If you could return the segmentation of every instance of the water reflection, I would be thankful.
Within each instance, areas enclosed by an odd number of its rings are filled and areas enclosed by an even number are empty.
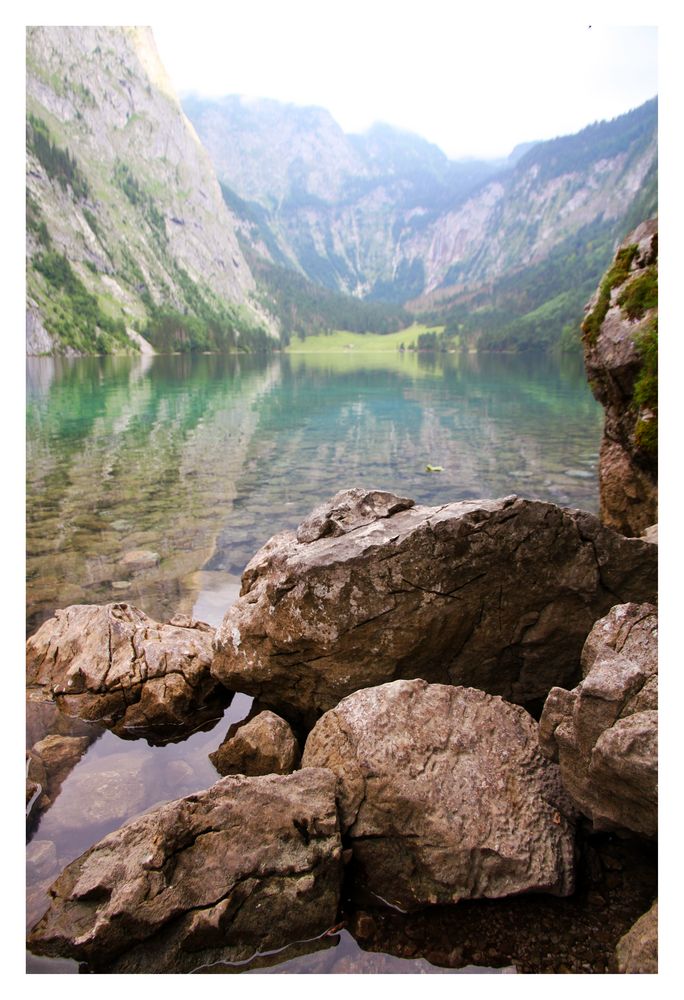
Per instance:
[[[296,355],[277,358],[196,357],[97,358],[72,360],[41,358],[28,360],[27,576],[30,630],[60,605],[127,599],[158,618],[189,610],[205,583],[200,572],[239,574],[255,550],[275,531],[295,525],[315,504],[343,487],[362,484],[394,490],[427,504],[466,498],[519,494],[597,510],[596,465],[602,415],[581,373],[546,357],[400,354],[378,355]],[[140,549],[145,553],[144,565],[131,567],[125,556]],[[426,472],[426,465],[442,466],[440,474]]]
[[[66,604],[127,600],[160,620],[182,611],[217,625],[238,595],[243,565],[273,532],[296,525],[312,507],[342,488],[357,485],[389,489],[425,504],[516,494],[597,510],[596,464],[603,415],[588,389],[582,370],[542,356],[388,355],[283,356],[274,358],[196,357],[29,359],[27,373],[27,573],[28,631]],[[28,854],[28,920],[32,925],[46,906],[45,889],[64,866],[103,835],[158,802],[209,787],[218,777],[206,755],[217,748],[230,725],[250,711],[251,700],[238,694],[218,727],[177,744],[151,748],[142,740],[127,743],[100,729],[74,733],[50,706],[30,716],[29,748],[54,734],[75,740],[44,811],[35,813]],[[395,972],[401,959],[367,958],[344,931],[334,947],[304,959],[279,957],[276,971]],[[67,971],[64,964],[31,958],[30,971]],[[440,473],[427,473],[426,465],[443,466]],[[409,972],[441,971],[414,966]],[[131,561],[135,549],[146,555]]]

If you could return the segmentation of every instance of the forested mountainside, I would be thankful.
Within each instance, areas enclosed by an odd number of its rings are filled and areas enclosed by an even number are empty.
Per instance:
[[[187,98],[183,105],[212,157],[226,198],[242,221],[241,233],[270,263],[296,268],[318,284],[369,299],[408,303],[431,322],[441,322],[471,345],[523,347],[556,340],[564,324],[579,322],[582,306],[610,260],[616,244],[632,226],[657,211],[657,99],[611,121],[595,123],[575,135],[518,147],[505,162],[450,162],[439,149],[416,136],[378,125],[363,136],[346,136],[326,111],[234,97],[215,101]]]
[[[209,158],[181,108],[161,64],[149,29],[102,27],[28,27],[27,34],[27,348],[30,353],[84,353],[158,349],[247,349],[272,344],[276,325],[257,303],[255,281],[236,237],[234,220],[222,196]]]
[[[582,309],[620,241],[631,228],[657,212],[657,100],[609,122],[596,123],[574,136],[518,146],[506,160],[452,162],[433,143],[380,123],[361,136],[347,136],[326,111],[234,97],[218,100],[186,99],[183,111],[159,60],[150,29],[105,27],[27,28],[27,349],[29,353],[101,353],[140,350],[256,350],[327,329],[386,332],[409,324],[413,316],[445,329],[441,339],[463,346],[521,348],[557,343],[562,330],[574,342]]]

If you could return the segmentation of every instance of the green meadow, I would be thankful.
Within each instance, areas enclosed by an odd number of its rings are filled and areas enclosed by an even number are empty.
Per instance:
[[[418,337],[427,331],[443,332],[443,326],[428,326],[414,322],[411,326],[393,333],[385,334],[367,333],[363,334],[346,331],[339,331],[311,336],[307,336],[305,340],[294,339],[286,350],[289,354],[340,353],[363,353],[394,352],[398,351],[402,342],[406,349],[416,346]]]

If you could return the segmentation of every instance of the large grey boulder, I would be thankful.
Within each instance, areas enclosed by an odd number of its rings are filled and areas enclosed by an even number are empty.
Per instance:
[[[583,681],[571,691],[555,688],[549,693],[540,721],[540,738],[543,751],[552,759],[559,762],[564,785],[580,811],[590,818],[597,830],[627,830],[650,837],[657,835],[657,738],[658,724],[657,671],[657,609],[652,605],[618,605],[595,624],[585,644],[582,655]]]
[[[143,735],[180,735],[199,726],[202,720],[219,714],[227,699],[226,694],[211,674],[213,628],[181,615],[165,623],[157,623],[132,605],[115,603],[106,605],[76,605],[58,611],[27,640],[27,687],[54,700],[64,713],[84,719],[105,721],[121,736],[137,732]]]
[[[592,625],[617,600],[653,600],[656,588],[657,547],[638,539],[625,539],[587,513],[514,497],[488,501],[464,501],[433,508],[413,505],[405,498],[357,490],[339,494],[304,521],[297,532],[285,531],[271,538],[245,567],[240,599],[229,609],[216,635],[212,673],[230,689],[248,692],[287,717],[302,717],[310,723],[352,691],[400,678],[421,677],[431,681],[477,687],[522,704],[545,698],[551,686],[576,682],[581,647]]]
[[[658,974],[658,901],[656,900],[648,911],[640,917],[625,935],[619,941],[616,950],[616,959],[618,972],[625,974]]]
[[[351,694],[319,720],[306,741],[301,766],[329,767],[337,777],[342,834],[352,846],[357,881],[382,900],[406,911],[427,904],[444,904],[470,898],[496,898],[529,891],[542,891],[557,895],[571,894],[574,882],[574,811],[562,789],[558,769],[539,752],[536,723],[524,709],[477,690],[412,680],[395,682]]]
[[[256,952],[278,949],[293,941],[316,937],[335,924],[341,883],[342,853],[335,799],[335,778],[328,770],[312,769],[285,776],[226,777],[205,791],[166,804],[122,826],[69,865],[50,888],[51,906],[30,934],[29,947],[39,954],[66,956],[88,962],[92,969],[113,972],[186,972],[214,961],[244,961]]]
[[[287,722],[269,711],[263,711],[237,727],[235,731],[230,731],[218,749],[208,755],[220,775],[241,774],[252,776],[273,773],[284,774],[292,772],[299,762],[299,746],[290,726]]]

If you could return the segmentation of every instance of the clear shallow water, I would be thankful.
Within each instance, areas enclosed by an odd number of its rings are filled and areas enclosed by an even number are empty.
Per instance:
[[[127,600],[160,620],[182,610],[215,625],[238,595],[241,570],[254,553],[274,532],[295,526],[312,507],[348,486],[388,489],[429,505],[462,499],[517,494],[597,511],[596,463],[603,418],[579,365],[533,356],[397,355],[282,356],[273,358],[196,357],[102,358],[71,360],[29,359],[27,377],[27,628],[30,633],[59,606]],[[60,794],[32,830],[28,870],[28,919],[32,925],[46,905],[45,889],[65,865],[110,830],[157,803],[209,786],[218,777],[206,755],[218,746],[230,724],[248,713],[250,700],[238,694],[217,727],[162,749],[93,731],[90,745],[65,779]],[[430,971],[399,959],[375,966],[343,933],[330,956],[285,958],[267,971],[348,971]],[[57,728],[54,717],[29,706],[30,745]],[[77,965],[29,958],[29,972],[77,971]],[[144,567],[130,567],[125,555],[138,549],[153,553]],[[444,467],[441,473],[426,473],[427,464]],[[70,733],[63,718],[58,731]]]
[[[27,595],[29,632],[61,605],[129,600],[156,618],[191,609],[201,595],[220,612],[224,598],[231,602],[245,563],[275,531],[295,526],[310,509],[342,488],[358,485],[392,490],[426,504],[515,493],[597,511],[596,467],[602,419],[580,366],[532,356],[398,354],[334,356],[94,358],[65,361],[37,358],[28,361]],[[125,554],[142,549],[159,557],[146,568],[129,568]],[[443,473],[426,473],[426,465],[443,466]]]

